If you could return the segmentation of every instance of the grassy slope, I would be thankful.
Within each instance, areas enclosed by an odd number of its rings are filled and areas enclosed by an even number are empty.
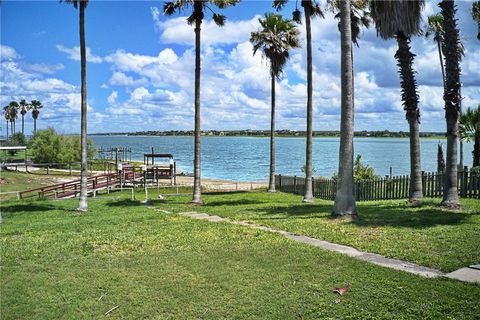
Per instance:
[[[300,196],[282,193],[261,193],[244,193],[204,196],[205,205],[198,207],[187,205],[177,205],[189,201],[188,197],[171,199],[165,204],[172,203],[171,209],[175,211],[196,211],[210,213],[234,219],[245,220],[337,243],[349,245],[361,250],[382,254],[387,256],[406,260],[448,272],[472,264],[478,264],[480,260],[480,252],[478,248],[478,240],[480,236],[480,200],[462,199],[464,212],[452,212],[444,211],[439,208],[439,199],[427,199],[422,207],[410,207],[405,200],[358,203],[359,219],[354,222],[334,220],[330,218],[333,202],[329,201],[317,200],[312,204],[303,204]]]
[[[66,173],[58,174],[58,173],[47,175],[40,172],[30,173],[26,173],[10,171],[0,171],[0,177],[5,180],[0,186],[0,192],[19,191],[58,183],[58,179],[76,179],[76,177],[71,177]]]
[[[2,319],[36,318],[41,319],[104,318],[104,313],[115,305],[121,306],[109,316],[120,319],[193,319],[197,318],[208,319],[230,318],[235,319],[326,319],[330,318],[355,319],[410,319],[414,318],[435,319],[446,318],[473,319],[480,314],[480,286],[442,279],[427,279],[376,266],[285,239],[277,235],[232,225],[193,220],[175,215],[166,215],[130,201],[100,200],[90,201],[90,212],[84,215],[76,215],[72,210],[76,204],[76,200],[58,202],[46,201],[2,203],[4,222],[0,231],[2,272],[1,291]],[[332,293],[332,288],[345,282],[350,282],[351,291],[341,297]],[[265,198],[265,194],[257,194],[234,200],[239,205],[259,201],[258,197]],[[210,205],[214,202],[230,202],[229,198],[205,197]],[[165,209],[173,207],[172,202],[156,205]]]

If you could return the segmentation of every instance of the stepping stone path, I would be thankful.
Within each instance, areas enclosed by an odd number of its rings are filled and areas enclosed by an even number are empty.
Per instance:
[[[446,274],[445,277],[452,279],[454,279],[467,282],[473,282],[480,283],[480,265],[471,265],[471,266],[459,269],[450,273]]]
[[[444,277],[458,280],[466,282],[480,283],[480,265],[474,265],[446,274],[438,270],[422,266],[412,263],[396,259],[388,258],[378,254],[363,252],[351,247],[337,244],[302,235],[298,235],[293,233],[264,226],[257,225],[246,221],[236,221],[214,215],[209,215],[204,213],[190,212],[184,212],[178,214],[195,219],[206,220],[212,222],[223,222],[232,224],[245,226],[254,229],[261,230],[281,235],[292,240],[342,254],[377,265],[418,275],[430,278]],[[171,213],[167,211],[157,209],[157,211],[164,213]]]

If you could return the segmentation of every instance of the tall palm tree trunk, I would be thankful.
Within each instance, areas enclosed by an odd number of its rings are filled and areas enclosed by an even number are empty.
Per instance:
[[[86,55],[85,32],[85,23],[84,19],[85,5],[85,1],[80,1],[79,14],[80,42],[81,66],[81,173],[80,194],[79,205],[76,211],[80,211],[84,212],[88,210],[87,197],[87,99],[86,76]]]
[[[353,68],[352,42],[351,33],[351,15],[350,17],[351,5],[350,0],[340,1],[341,23],[341,85],[342,89],[341,102],[341,124],[340,137],[339,160],[339,170],[333,214],[335,216],[343,216],[350,215],[354,217],[357,213],[355,198],[353,174],[354,167],[353,160],[354,117]]]
[[[6,120],[6,137],[8,141],[9,135],[9,122],[10,121]]]
[[[272,73],[271,78],[271,122],[270,145],[270,164],[269,183],[268,192],[276,192],[275,185],[275,77]]]
[[[442,74],[442,79],[444,89],[445,87],[445,70],[443,60],[443,56],[441,48],[441,44],[440,41],[435,41],[437,42],[439,57]]]
[[[24,120],[25,116],[23,114],[22,116],[22,135],[24,135]]]
[[[194,132],[195,130],[194,147],[194,186],[192,203],[197,204],[202,204],[201,193],[201,121],[200,88],[201,64],[200,50],[201,48],[201,26],[202,20],[199,16],[203,16],[202,11],[203,10],[201,1],[195,1],[194,6],[194,11],[196,16],[195,25],[195,94],[195,125]]]
[[[312,94],[313,96],[312,75],[312,57],[311,34],[311,17],[309,4],[304,7],[306,29],[307,55],[307,121],[306,144],[306,160],[305,171],[306,175],[305,180],[305,186],[303,202],[313,202],[312,177],[312,154],[313,134],[312,129],[313,115]]]
[[[417,87],[413,69],[413,62],[415,55],[411,53],[409,44],[411,40],[400,31],[396,36],[398,47],[397,53],[395,55],[398,61],[398,65],[400,69],[400,73],[402,92],[402,98],[407,120],[409,124],[410,144],[410,184],[409,201],[414,202],[421,200],[423,198],[422,185],[422,179],[420,155],[419,120],[420,114],[418,106],[418,100]]]
[[[446,76],[446,85],[444,94],[447,134],[446,169],[443,188],[443,197],[442,206],[451,208],[455,208],[459,207],[459,202],[457,184],[457,146],[461,95],[460,92],[460,68],[459,64],[460,58],[460,54],[458,49],[459,41],[459,34],[456,23],[455,16],[456,9],[453,1],[449,1],[443,0],[439,5],[441,8],[441,13],[444,18],[444,27],[445,31],[444,40],[445,66]]]
[[[37,120],[38,119],[34,118],[34,136],[36,134],[36,130],[37,126],[36,127],[37,122],[36,124]]]

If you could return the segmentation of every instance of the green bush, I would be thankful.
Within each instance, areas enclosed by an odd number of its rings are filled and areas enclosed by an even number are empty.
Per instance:
[[[45,130],[39,130],[31,140],[29,144],[33,158],[36,163],[60,163],[65,164],[80,161],[80,136],[64,136],[56,133],[52,127]],[[96,153],[93,143],[89,138],[87,141],[88,149],[87,147],[88,159],[90,159],[94,157]]]
[[[378,179],[379,177],[376,173],[373,167],[370,166],[361,162],[361,155],[356,155],[354,162],[354,179],[355,181],[364,180],[371,180]],[[334,173],[332,177],[335,180],[339,179],[338,178],[338,173]]]
[[[13,134],[9,137],[9,139],[5,142],[5,146],[13,147],[14,146],[25,146],[26,144],[26,139],[23,133],[18,132]],[[13,156],[14,155],[18,152],[14,150],[9,150],[8,153]]]
[[[361,162],[361,155],[357,155],[354,162],[354,180],[371,180],[378,179],[379,177],[376,173],[373,167],[370,166]]]

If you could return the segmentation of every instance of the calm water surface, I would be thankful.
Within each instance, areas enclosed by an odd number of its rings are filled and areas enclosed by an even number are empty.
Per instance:
[[[202,176],[210,178],[244,181],[259,181],[268,179],[269,161],[269,138],[243,137],[202,137]],[[132,160],[143,160],[143,153],[150,153],[152,146],[157,153],[173,153],[179,169],[189,172],[193,172],[193,137],[170,137],[116,136],[91,136],[97,148],[104,147],[128,147],[132,149]],[[409,174],[409,138],[355,138],[355,154],[361,154],[363,161],[374,168],[379,175],[387,175],[392,166],[394,175]],[[276,138],[277,162],[276,171],[281,174],[290,175],[303,175],[301,169],[305,162],[305,138]],[[313,164],[315,171],[314,176],[325,176],[329,177],[338,170],[338,158],[339,138],[313,138]],[[438,140],[428,139],[421,139],[421,149],[422,171],[432,171],[436,170]],[[471,154],[473,147],[473,143],[464,143],[464,153],[465,165],[471,166],[472,162]],[[443,148],[446,153],[446,140],[442,140]]]

